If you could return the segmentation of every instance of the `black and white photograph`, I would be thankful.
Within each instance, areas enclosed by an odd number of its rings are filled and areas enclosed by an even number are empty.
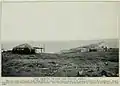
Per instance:
[[[43,2],[18,2],[12,1],[14,2],[6,2],[2,3],[2,7],[1,30],[1,76],[4,77],[119,77],[119,50],[118,27],[118,6],[119,6],[117,2]]]

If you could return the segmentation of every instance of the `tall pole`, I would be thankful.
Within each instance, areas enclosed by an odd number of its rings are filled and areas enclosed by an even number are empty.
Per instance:
[[[41,49],[41,54],[42,52],[42,47]]]
[[[45,53],[45,44],[43,44],[43,50]]]

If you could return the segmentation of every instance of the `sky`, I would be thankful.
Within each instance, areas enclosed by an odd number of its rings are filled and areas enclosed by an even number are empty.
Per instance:
[[[19,44],[23,43],[28,42],[33,45],[40,46],[38,45],[45,44],[46,46],[46,52],[58,52],[61,50],[73,48],[88,44],[94,43],[98,41],[79,41],[82,40],[89,40],[110,39],[114,39],[118,38],[118,13],[119,15],[120,11],[119,9],[118,11],[119,3],[113,2],[41,2],[27,3],[29,2],[21,3],[15,3],[17,2],[11,3],[7,3],[7,2],[2,4],[2,8],[1,29],[1,39],[4,45],[4,48],[9,49],[10,49]],[[111,46],[115,46],[116,43],[113,43]],[[34,42],[29,42],[32,41]]]
[[[114,2],[47,2],[31,3],[25,2],[27,3],[3,3],[2,6],[2,12],[1,31],[1,40],[4,41],[51,41],[53,40],[58,41],[63,40],[61,41],[68,40],[91,40],[95,39],[114,38],[118,38],[117,18],[119,12],[118,8],[119,4]]]

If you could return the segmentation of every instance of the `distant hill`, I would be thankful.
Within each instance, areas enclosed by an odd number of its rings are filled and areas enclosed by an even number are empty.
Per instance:
[[[73,48],[66,50],[61,50],[61,54],[63,51],[63,53],[68,52],[74,52],[78,51],[82,48],[99,48],[103,46],[105,46],[109,48],[119,48],[119,40],[113,39],[108,39],[104,40],[98,40],[98,42],[86,45],[74,48]]]

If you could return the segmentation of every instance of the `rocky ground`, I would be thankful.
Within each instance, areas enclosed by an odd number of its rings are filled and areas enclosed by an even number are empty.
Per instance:
[[[48,53],[36,54],[25,55],[21,54],[13,54],[10,52],[3,52],[2,55],[2,76],[7,77],[11,76],[16,77],[18,76],[23,77],[35,77],[57,77],[99,77],[103,76],[112,77],[118,77],[119,71],[119,52],[87,52],[77,53],[51,54]]]

